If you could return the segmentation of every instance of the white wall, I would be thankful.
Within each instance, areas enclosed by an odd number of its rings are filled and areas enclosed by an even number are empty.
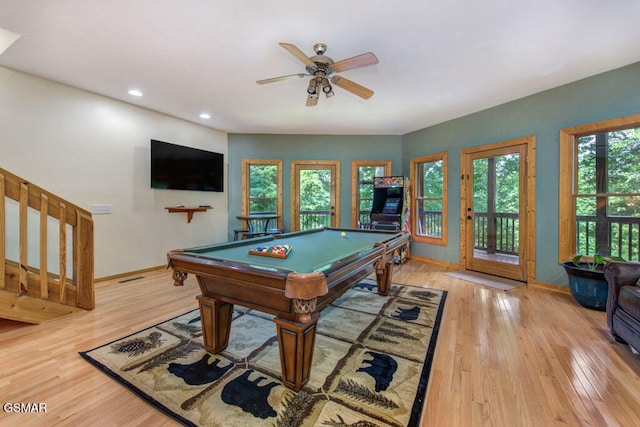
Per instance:
[[[226,241],[228,220],[227,173],[228,166],[227,134],[198,125],[22,73],[0,67],[0,166],[29,181],[90,211],[93,204],[112,204],[114,213],[107,215],[94,215],[95,237],[95,277],[99,278],[165,264],[167,250]],[[225,157],[225,193],[150,189],[150,138],[223,153]],[[168,213],[164,207],[176,205],[212,205],[215,209],[195,214],[190,224],[184,213]],[[15,241],[8,241],[7,246],[15,245]]]

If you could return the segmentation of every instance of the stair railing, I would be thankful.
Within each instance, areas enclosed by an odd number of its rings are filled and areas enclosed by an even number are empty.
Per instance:
[[[0,167],[0,260],[0,290],[10,291],[54,302],[91,310],[95,307],[94,284],[94,267],[93,222],[91,213],[5,170]],[[8,198],[18,202],[18,230],[11,230],[17,234],[18,248],[18,260],[7,260],[7,211],[5,202]],[[39,266],[30,265],[28,228],[30,213],[29,208],[35,210],[39,216],[39,235],[37,252],[39,256]],[[58,235],[58,253],[57,272],[51,272],[48,265],[49,259],[48,247],[50,234]],[[70,277],[67,266],[67,250],[72,250],[72,263]],[[52,217],[58,222],[58,231],[49,230]],[[72,234],[72,248],[68,248],[67,235],[69,228]]]

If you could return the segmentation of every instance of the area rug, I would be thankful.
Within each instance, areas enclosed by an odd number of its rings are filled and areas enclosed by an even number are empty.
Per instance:
[[[280,379],[281,370],[275,324],[270,315],[235,306],[228,349],[216,355],[203,350],[198,309],[81,354],[85,359],[155,407],[184,425],[205,426],[415,426],[419,424],[447,291],[394,284],[388,297],[378,296],[375,281],[365,279],[323,310],[319,321],[310,380],[301,391],[295,392],[283,386]]]
[[[527,284],[526,283],[487,274],[465,270],[463,271],[458,271],[446,273],[446,275],[479,284],[501,290],[508,291]]]

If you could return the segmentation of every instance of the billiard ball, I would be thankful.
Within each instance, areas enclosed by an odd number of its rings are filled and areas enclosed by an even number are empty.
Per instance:
[[[346,232],[341,232],[341,236],[344,237],[346,236]]]

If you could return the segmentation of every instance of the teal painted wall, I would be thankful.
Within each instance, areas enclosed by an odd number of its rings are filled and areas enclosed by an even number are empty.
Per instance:
[[[234,216],[241,214],[241,162],[243,158],[267,158],[284,160],[284,212],[285,228],[289,229],[290,160],[341,160],[341,226],[350,225],[351,181],[351,160],[387,159],[392,160],[394,175],[410,175],[409,163],[411,158],[447,151],[449,155],[449,243],[447,247],[413,243],[412,250],[414,254],[454,263],[459,262],[460,156],[461,149],[532,135],[537,139],[537,171],[536,254],[537,262],[536,279],[543,282],[567,286],[567,279],[557,261],[558,217],[558,156],[559,132],[562,128],[640,113],[640,62],[632,65],[585,79],[402,136],[337,136],[229,134],[229,229],[237,228],[239,223]]]
[[[640,62],[632,65],[585,79],[470,115],[411,133],[403,136],[403,173],[409,175],[409,163],[411,158],[445,151],[449,152],[449,196],[448,203],[449,243],[447,247],[412,243],[412,253],[454,263],[459,263],[460,161],[460,150],[466,148],[532,135],[537,139],[536,215],[536,279],[548,283],[569,286],[564,272],[558,263],[558,175],[559,132],[562,128],[640,113]]]
[[[402,136],[343,136],[248,134],[228,134],[229,164],[229,240],[233,238],[231,230],[240,226],[236,216],[241,214],[242,198],[241,187],[242,175],[241,166],[244,158],[261,159],[283,159],[283,220],[285,230],[290,230],[290,161],[295,160],[340,160],[340,196],[340,226],[349,227],[351,222],[351,160],[391,160],[393,175],[402,175]]]

